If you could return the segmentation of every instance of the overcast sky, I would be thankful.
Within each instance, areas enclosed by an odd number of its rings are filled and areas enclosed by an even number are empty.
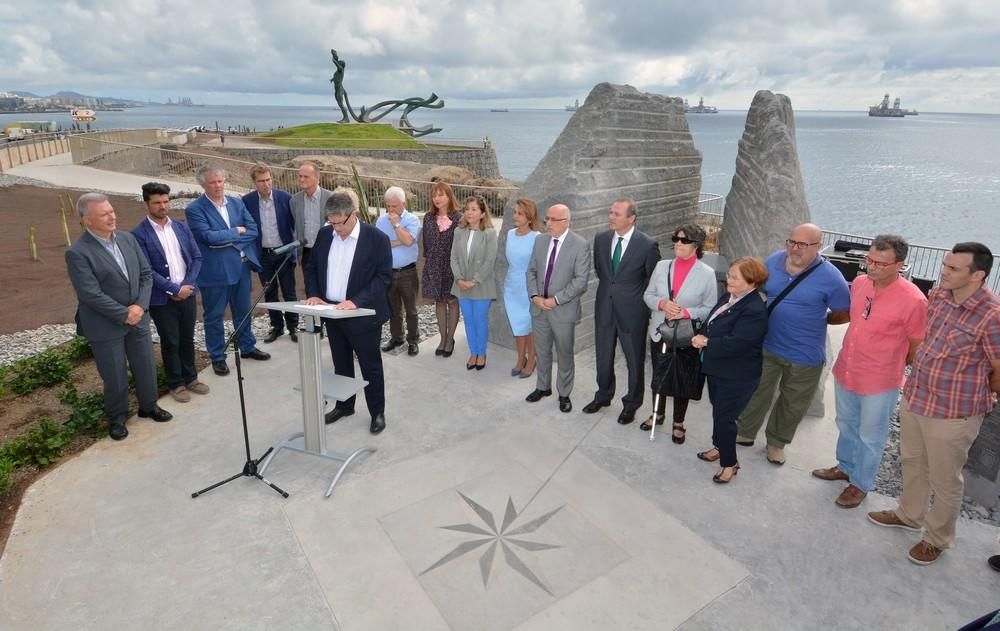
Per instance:
[[[902,97],[903,106],[928,111],[1000,113],[1000,12],[996,0],[933,1],[707,0],[507,0],[503,2],[431,0],[317,0],[218,2],[211,0],[80,0],[75,2],[0,0],[0,90],[25,90],[44,95],[63,89],[94,95],[160,100],[183,95],[207,104],[325,105],[331,103],[332,47],[348,62],[345,85],[355,107],[380,99],[439,94],[450,107],[559,107],[585,95],[599,82],[627,83],[644,90],[734,109],[746,109],[758,89],[787,93],[796,109],[858,110],[878,101],[885,92]]]

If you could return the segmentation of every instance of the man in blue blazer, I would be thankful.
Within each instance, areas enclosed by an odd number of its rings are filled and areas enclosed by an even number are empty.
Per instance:
[[[276,280],[265,292],[265,300],[269,302],[279,301],[279,286],[282,301],[297,301],[295,273],[296,253],[275,254],[276,249],[294,240],[295,224],[290,205],[291,195],[285,191],[272,188],[273,181],[270,169],[266,164],[258,163],[251,168],[250,175],[256,190],[241,197],[258,227],[257,246],[260,252],[261,271],[259,275],[262,286],[266,286],[287,256],[290,260],[285,264]],[[298,314],[291,312],[282,313],[276,310],[268,310],[271,328],[264,340],[265,345],[271,343],[283,334],[286,325],[292,342],[297,342]]]
[[[324,321],[329,340],[336,374],[354,378],[354,354],[356,354],[363,378],[369,383],[364,389],[367,406],[371,417],[370,433],[377,434],[385,429],[385,409],[384,377],[380,345],[382,325],[390,318],[391,312],[388,299],[388,288],[392,279],[392,255],[389,239],[383,232],[357,219],[358,203],[356,194],[348,189],[336,189],[327,201],[324,211],[329,224],[320,229],[311,255],[305,266],[307,305],[333,304],[338,309],[368,308],[375,311],[374,315]],[[325,416],[328,424],[354,413],[355,400],[354,396],[339,403]]]
[[[175,400],[182,403],[190,401],[190,393],[207,394],[210,387],[199,381],[195,361],[194,333],[196,319],[197,281],[203,257],[188,227],[183,223],[172,220],[169,216],[169,186],[161,183],[150,182],[142,186],[142,193],[148,216],[139,222],[132,232],[150,264],[153,284],[150,300],[149,312],[159,333],[162,359],[170,393]]]
[[[104,383],[104,410],[109,422],[109,436],[116,441],[129,436],[125,424],[128,413],[128,367],[132,369],[139,406],[138,415],[159,422],[169,421],[173,416],[158,406],[157,399],[156,369],[147,314],[152,286],[150,266],[135,239],[129,232],[116,232],[116,214],[108,198],[101,193],[86,193],[79,198],[76,205],[86,231],[65,254],[68,273],[79,302],[76,318],[79,335],[85,336],[90,344],[98,371]]]
[[[257,226],[241,199],[225,195],[225,170],[206,164],[197,170],[196,177],[206,193],[186,207],[187,222],[202,253],[202,267],[197,281],[202,294],[205,341],[216,375],[226,375],[230,372],[226,362],[225,334],[223,319],[227,303],[231,312],[234,326],[239,325],[250,309],[251,270],[261,270],[256,245],[258,234]],[[256,341],[249,319],[239,332],[238,341],[241,357],[258,360],[268,360],[270,355],[255,348]]]

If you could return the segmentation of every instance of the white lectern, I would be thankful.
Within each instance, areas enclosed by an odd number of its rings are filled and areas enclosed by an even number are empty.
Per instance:
[[[325,493],[329,497],[344,471],[357,456],[366,452],[372,453],[377,450],[372,447],[362,447],[348,453],[327,450],[325,424],[324,399],[342,401],[354,396],[366,386],[367,382],[360,377],[350,378],[329,373],[323,374],[321,370],[321,336],[322,318],[338,319],[375,315],[375,311],[371,309],[337,310],[333,305],[309,306],[301,302],[263,302],[258,307],[266,309],[298,313],[303,326],[298,341],[303,422],[303,431],[294,433],[276,446],[260,467],[262,475],[280,449],[286,449],[343,462]],[[301,445],[297,441],[302,438]]]

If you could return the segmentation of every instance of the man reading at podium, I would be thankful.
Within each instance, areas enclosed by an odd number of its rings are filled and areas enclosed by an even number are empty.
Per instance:
[[[354,355],[357,355],[362,376],[368,383],[364,390],[371,421],[370,432],[376,435],[385,429],[385,409],[384,377],[380,345],[382,325],[391,317],[387,293],[392,276],[392,254],[388,237],[373,226],[360,222],[357,216],[359,201],[353,190],[338,187],[326,202],[325,209],[328,224],[320,229],[304,271],[307,299],[305,304],[314,305],[332,304],[337,309],[369,308],[375,310],[375,315],[352,318],[324,320],[336,375],[354,378]],[[337,404],[326,416],[327,425],[354,413],[355,400],[353,396]]]

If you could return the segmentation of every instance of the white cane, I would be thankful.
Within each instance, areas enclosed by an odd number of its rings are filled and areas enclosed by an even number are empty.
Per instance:
[[[658,403],[661,397],[659,393],[654,393],[653,410],[653,415],[650,433],[650,441],[655,440],[655,427],[657,423],[657,413]],[[665,354],[667,346],[666,342],[664,340],[661,353]]]

